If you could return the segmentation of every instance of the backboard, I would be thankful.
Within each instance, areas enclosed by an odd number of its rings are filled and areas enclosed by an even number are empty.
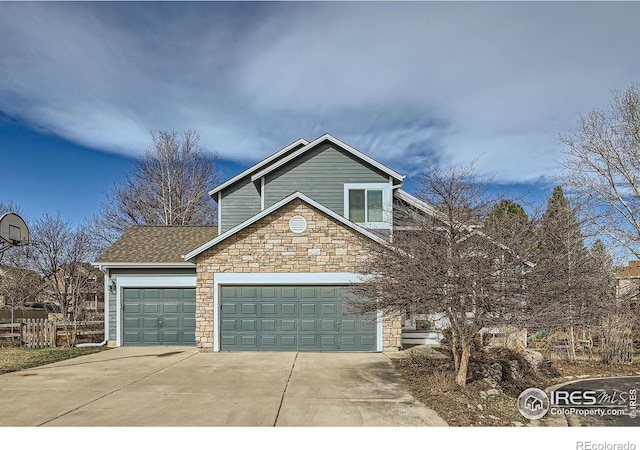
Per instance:
[[[0,217],[0,248],[7,246],[12,246],[25,245],[29,243],[29,230],[24,220],[19,215],[9,212]]]

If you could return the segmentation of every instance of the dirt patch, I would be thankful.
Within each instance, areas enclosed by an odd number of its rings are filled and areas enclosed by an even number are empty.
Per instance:
[[[519,414],[516,404],[517,397],[524,389],[532,387],[544,388],[558,383],[592,377],[635,375],[640,374],[640,364],[617,366],[606,365],[595,360],[570,362],[564,361],[544,361],[534,370],[521,354],[504,349],[495,348],[488,352],[477,352],[470,361],[469,377],[466,388],[461,388],[455,383],[453,362],[448,358],[434,357],[434,353],[424,352],[408,352],[406,358],[394,359],[395,366],[414,396],[427,406],[433,409],[452,426],[523,426],[530,422]],[[440,349],[440,355],[446,355],[446,351]]]

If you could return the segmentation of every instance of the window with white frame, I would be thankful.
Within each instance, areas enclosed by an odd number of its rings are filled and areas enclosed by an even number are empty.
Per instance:
[[[354,222],[362,224],[374,228],[390,228],[390,204],[391,188],[389,184],[385,183],[379,183],[363,184],[354,183],[350,184],[345,184],[345,217]]]

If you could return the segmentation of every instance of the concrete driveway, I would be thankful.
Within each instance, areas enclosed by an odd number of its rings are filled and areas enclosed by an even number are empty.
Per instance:
[[[0,426],[380,426],[446,426],[445,422],[432,410],[417,402],[402,385],[388,357],[381,353],[265,353],[249,352],[227,353],[201,353],[193,348],[175,347],[125,348],[114,349],[28,370],[0,375]]]

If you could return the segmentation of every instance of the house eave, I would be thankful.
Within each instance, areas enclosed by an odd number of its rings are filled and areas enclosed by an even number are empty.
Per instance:
[[[180,262],[93,262],[91,265],[102,270],[105,268],[177,268],[192,268],[196,265],[187,261],[182,261]]]

